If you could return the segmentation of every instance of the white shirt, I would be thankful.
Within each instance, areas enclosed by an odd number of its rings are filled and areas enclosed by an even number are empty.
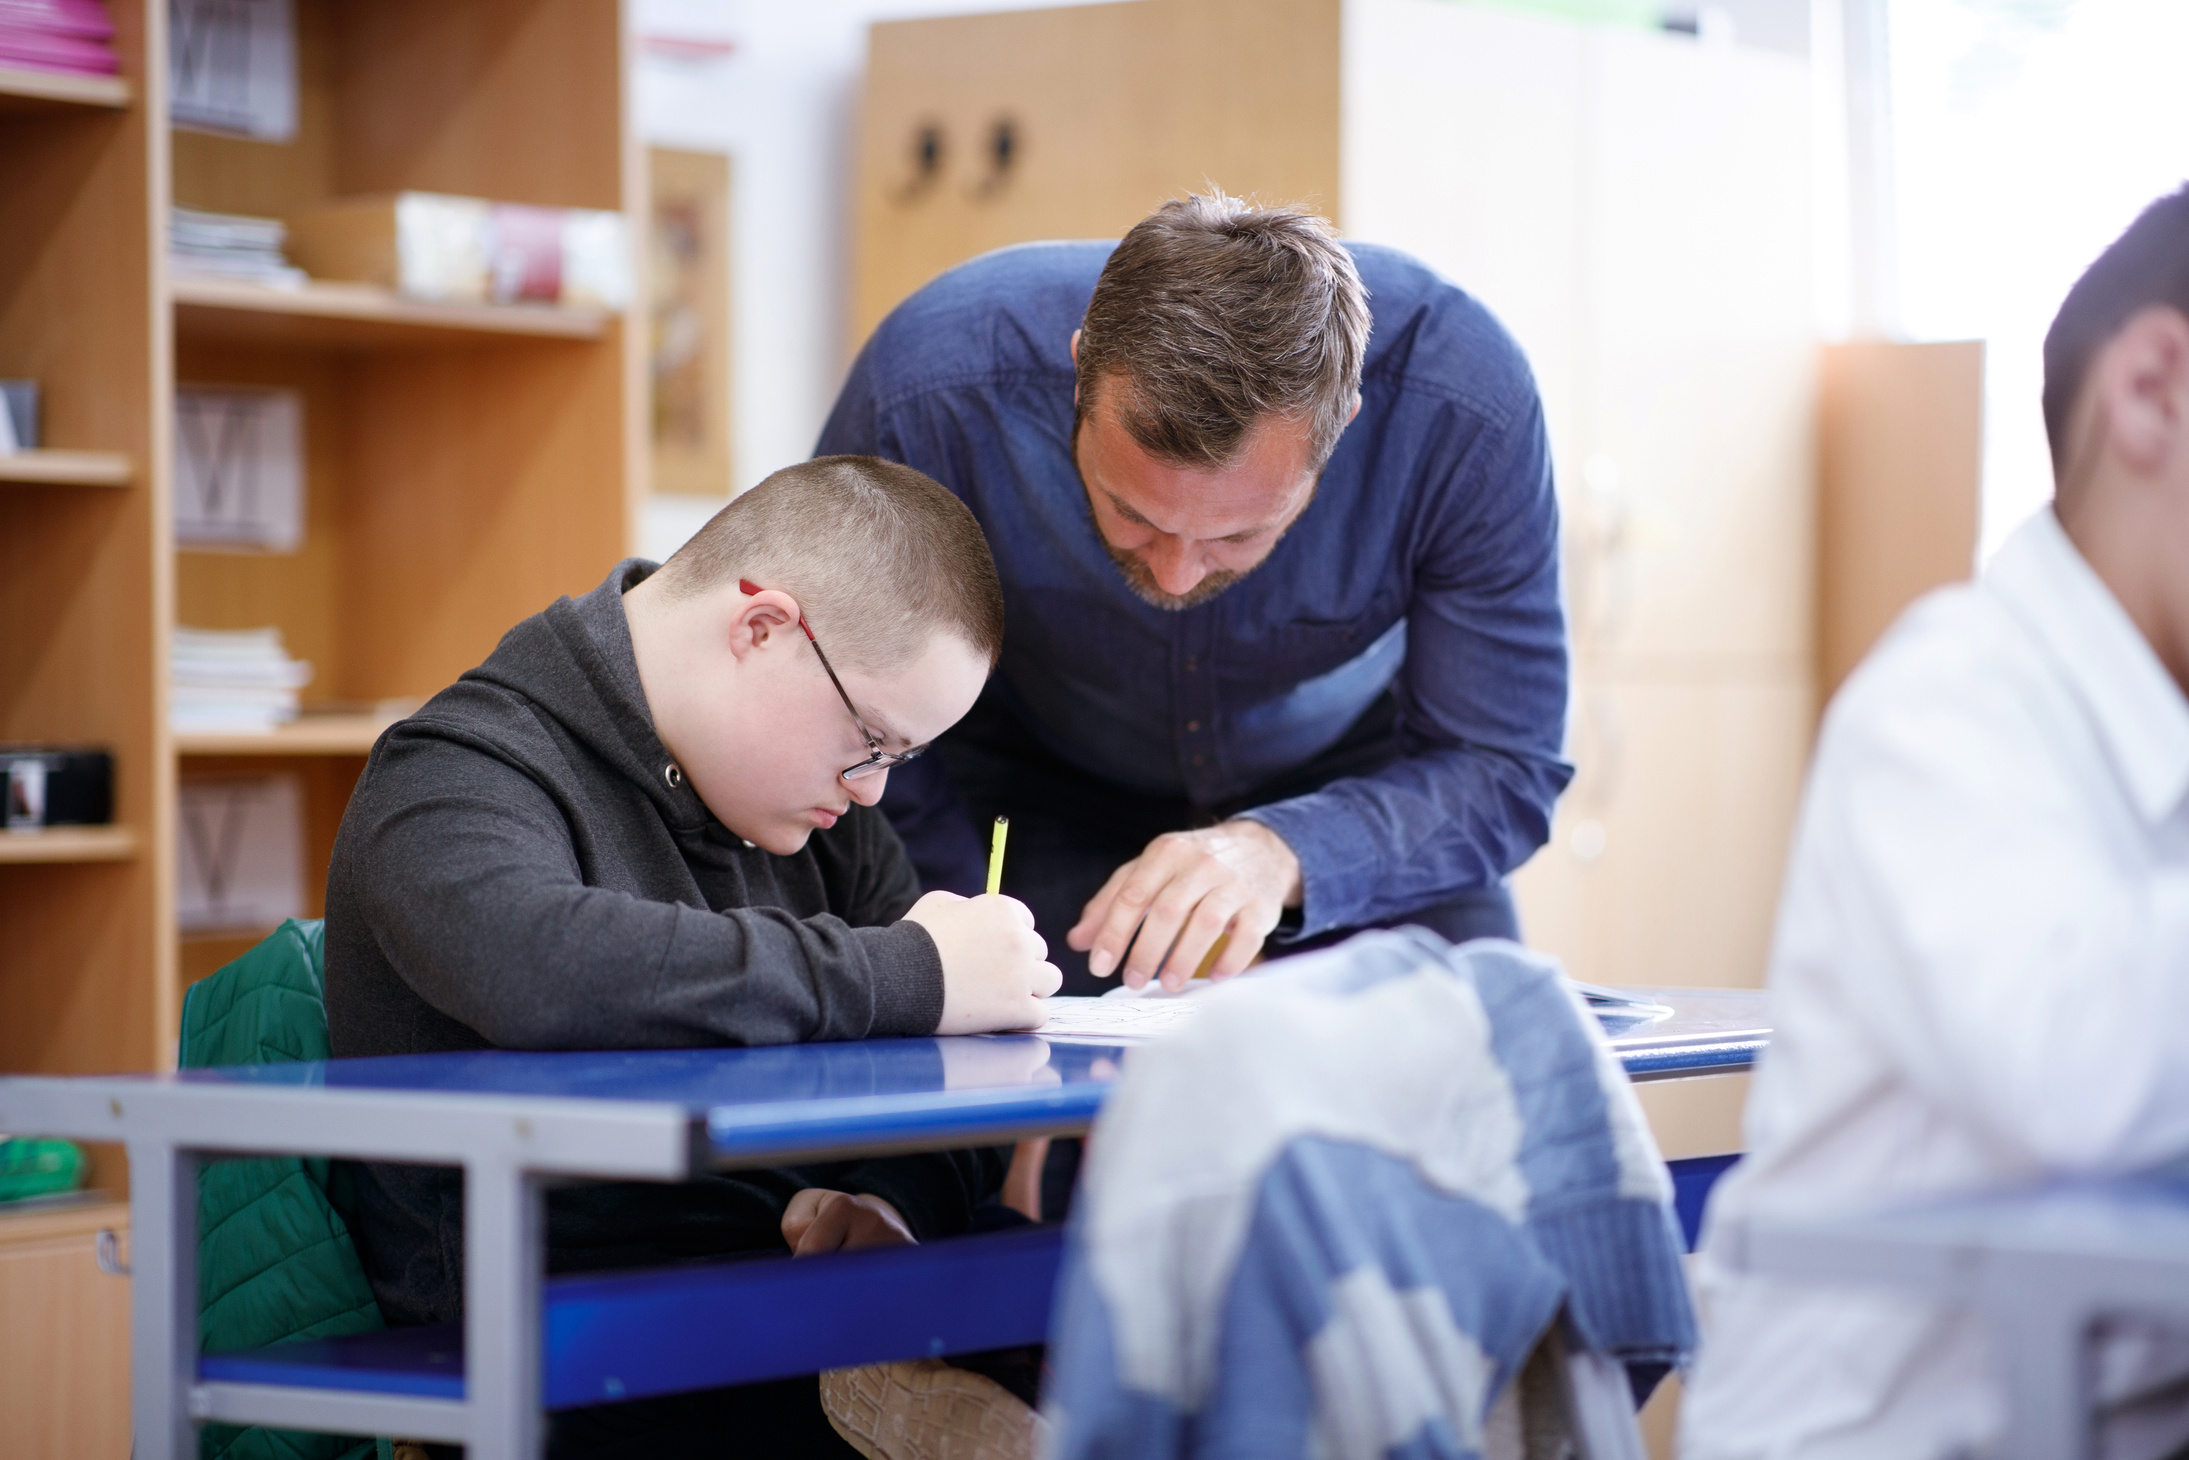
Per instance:
[[[2125,1171],[2189,1153],[2189,702],[2048,509],[2018,530],[1979,583],[1934,592],[1909,610],[1837,696],[1823,728],[1783,888],[1770,971],[1774,1040],[1757,1073],[1745,1122],[1749,1157],[1725,1181],[1711,1207],[1712,1226],[1770,1211],[1815,1216],[2074,1173]],[[1706,1341],[1684,1405],[1682,1452],[1689,1460],[1913,1460],[1985,1452],[2002,1417],[1982,1324],[1972,1315],[1870,1290],[1790,1284],[1734,1274],[1710,1262],[1708,1236],[1700,1263]],[[2118,1395],[2189,1367],[2189,1350],[2148,1329],[2104,1354],[2100,1385]],[[2109,1453],[2164,1453],[2171,1416],[2155,1431],[2108,1427]]]

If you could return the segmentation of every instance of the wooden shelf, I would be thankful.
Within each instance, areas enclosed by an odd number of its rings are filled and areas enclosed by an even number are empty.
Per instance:
[[[179,732],[174,738],[178,754],[201,756],[261,756],[366,755],[392,719],[366,714],[306,714],[296,721],[268,732]]]
[[[0,455],[0,482],[81,486],[126,487],[132,479],[132,464],[125,454],[112,452],[40,449]]]
[[[126,826],[63,827],[28,831],[0,831],[0,864],[33,864],[131,860],[138,854],[138,840],[134,831]]]
[[[77,106],[108,109],[127,109],[133,96],[129,82],[118,77],[82,75],[0,66],[0,112],[31,110],[50,110]]]
[[[483,343],[509,337],[585,341],[601,339],[612,316],[601,310],[529,305],[433,304],[406,299],[378,286],[315,281],[294,289],[215,277],[177,274],[170,283],[178,335],[336,348],[443,346],[463,342]]]

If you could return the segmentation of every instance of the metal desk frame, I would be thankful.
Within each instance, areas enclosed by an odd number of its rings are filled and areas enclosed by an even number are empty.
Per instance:
[[[0,1129],[126,1144],[130,1164],[133,1235],[133,1395],[136,1460],[195,1460],[198,1423],[215,1422],[463,1443],[473,1460],[532,1460],[543,1452],[542,1300],[546,1186],[572,1178],[677,1181],[703,1171],[990,1144],[1087,1131],[1105,1094],[1106,1079],[1013,1083],[905,1095],[802,1097],[701,1109],[678,1101],[415,1089],[335,1088],[313,1082],[222,1082],[196,1070],[185,1075],[0,1079]],[[197,1172],[207,1156],[293,1154],[461,1167],[465,1194],[464,1399],[202,1380],[198,1371]],[[1674,1019],[1613,1036],[1613,1047],[1638,1081],[1743,1071],[1765,1041],[1760,995],[1663,989]],[[714,1051],[712,1057],[826,1058],[861,1046],[801,1046],[794,1052]],[[517,1061],[587,1056],[507,1055]]]
[[[1725,1231],[1717,1251],[1730,1267],[1782,1280],[1872,1283],[1977,1312],[1988,1322],[2007,1409],[1998,1460],[2093,1460],[2098,1453],[2094,1336],[2104,1318],[2127,1316],[2170,1318],[2189,1326],[2189,1182],[2153,1178],[2070,1184],[1956,1200],[1863,1217],[1808,1221],[1754,1219]]]

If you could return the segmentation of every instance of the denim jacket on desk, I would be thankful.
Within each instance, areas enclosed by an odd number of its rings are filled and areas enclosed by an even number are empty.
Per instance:
[[[1403,253],[1350,244],[1372,302],[1360,413],[1341,438],[1309,507],[1260,568],[1208,603],[1178,613],[1151,608],[1133,596],[1099,540],[1071,452],[1073,376],[1069,347],[1112,243],[1022,245],[977,258],[925,286],[886,318],[857,359],[819,443],[819,453],[877,454],[924,470],[969,503],[987,533],[1002,580],[1009,626],[998,677],[1031,734],[1064,761],[1118,786],[1208,807],[1239,800],[1331,747],[1387,688],[1396,692],[1401,756],[1382,769],[1246,812],[1284,837],[1301,861],[1306,903],[1296,937],[1388,918],[1500,879],[1538,848],[1571,769],[1561,758],[1568,660],[1558,580],[1558,517],[1541,403],[1521,351],[1481,305]],[[919,777],[927,796],[949,794],[940,777]],[[936,810],[895,805],[909,824]]]

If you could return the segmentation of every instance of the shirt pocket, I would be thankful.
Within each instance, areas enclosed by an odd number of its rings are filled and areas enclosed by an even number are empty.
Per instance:
[[[1364,615],[1343,621],[1296,620],[1272,627],[1267,634],[1255,640],[1239,642],[1221,671],[1224,678],[1271,687],[1290,686],[1328,674],[1357,657],[1392,627],[1397,618],[1378,615]]]

